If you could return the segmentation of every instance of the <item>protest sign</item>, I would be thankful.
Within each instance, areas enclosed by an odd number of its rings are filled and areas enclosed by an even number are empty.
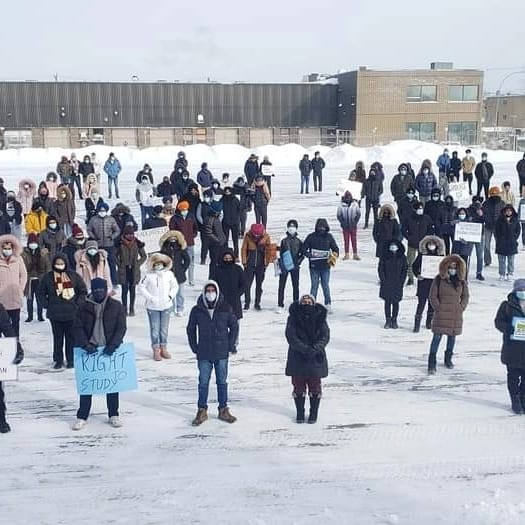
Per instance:
[[[99,347],[96,353],[89,354],[79,347],[74,348],[75,373],[77,390],[80,395],[97,395],[138,389],[134,345],[130,343],[124,343],[110,356],[103,354],[103,347]]]
[[[350,181],[346,179],[341,179],[336,192],[336,195],[341,196],[347,191],[351,193],[353,198],[359,200],[361,197],[362,183],[355,181]]]
[[[453,199],[454,202],[470,201],[470,195],[469,191],[468,182],[455,182],[453,183],[449,183],[449,194]]]
[[[458,222],[455,227],[455,231],[454,240],[473,243],[477,243],[481,242],[482,230],[482,224],[478,223],[462,222]]]
[[[514,330],[511,336],[511,340],[520,341],[525,341],[525,318],[521,317],[514,317],[512,323]]]
[[[437,256],[427,256],[423,255],[422,258],[421,272],[421,276],[425,279],[434,279],[439,273],[439,266],[444,257]]]
[[[273,167],[272,165],[262,164],[261,167],[261,174],[264,176],[273,176]]]
[[[167,227],[162,227],[145,230],[137,231],[137,236],[141,241],[145,243],[145,250],[147,254],[160,251],[159,241],[163,234],[167,232],[169,228]]]
[[[13,337],[6,338],[0,338],[0,381],[12,381],[18,379],[18,366],[13,364],[17,349],[17,339]]]
[[[520,206],[519,213],[519,217],[520,221],[525,222],[525,204],[521,204]]]

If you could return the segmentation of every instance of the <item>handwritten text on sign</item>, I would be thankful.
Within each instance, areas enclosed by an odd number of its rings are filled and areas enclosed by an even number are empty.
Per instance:
[[[468,201],[470,198],[468,184],[468,182],[458,182],[454,183],[449,183],[449,195],[452,196],[455,202],[459,202]]]
[[[482,230],[482,224],[478,223],[473,223],[461,222],[456,224],[455,229],[455,233],[454,240],[472,243],[477,243],[481,242]]]
[[[439,273],[439,266],[444,257],[437,256],[428,256],[424,255],[423,257],[422,255],[421,275],[424,279],[434,279]]]
[[[18,367],[12,363],[15,357],[17,348],[17,342],[16,338],[10,337],[8,338],[0,338],[0,381],[10,381],[18,379]]]
[[[137,235],[140,240],[145,243],[145,250],[147,254],[152,253],[160,251],[159,243],[161,236],[169,230],[168,226],[162,227],[138,231]]]
[[[121,392],[138,389],[135,359],[135,350],[133,344],[124,343],[110,356],[103,354],[101,346],[96,353],[89,354],[79,347],[74,349],[75,371],[77,390],[80,395],[94,395]]]

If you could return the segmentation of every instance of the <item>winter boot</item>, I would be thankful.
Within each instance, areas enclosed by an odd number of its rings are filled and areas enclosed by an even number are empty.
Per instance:
[[[514,414],[521,415],[523,414],[523,407],[519,396],[517,395],[511,395],[511,408]]]
[[[31,315],[29,315],[25,321],[27,323],[32,322],[33,320],[33,316]]]
[[[302,394],[298,396],[294,396],[294,400],[296,408],[297,413],[296,418],[296,422],[299,423],[304,423],[305,421],[305,398]]]
[[[428,374],[433,376],[436,372],[436,354],[432,353],[429,353],[428,360]]]
[[[427,310],[426,325],[425,323],[426,329],[431,329],[432,320],[433,318],[433,312],[428,312]]]
[[[196,416],[192,422],[192,426],[199,426],[203,423],[208,419],[207,409],[205,408],[199,408]]]
[[[153,347],[153,357],[154,361],[160,361],[162,360],[161,351],[160,347]]]
[[[349,252],[345,252],[345,254],[343,258],[343,260],[348,260],[350,259],[350,255]]]
[[[3,434],[10,432],[11,430],[10,426],[4,418],[3,417],[0,421],[0,433]]]
[[[354,253],[353,256],[353,260],[355,260],[360,261],[361,259],[357,253]]]
[[[413,332],[415,333],[419,333],[420,329],[421,322],[422,318],[421,315],[416,315],[414,321],[414,327]]]
[[[219,409],[218,419],[226,422],[231,424],[237,421],[237,418],[233,416],[230,412],[228,407],[223,407],[225,408]]]
[[[129,317],[134,317],[135,315],[134,307],[132,305],[129,310]]]
[[[319,406],[320,402],[320,395],[316,395],[318,396],[311,396],[310,399],[310,412],[309,416],[308,421],[309,424],[313,424],[317,422]]]
[[[444,364],[447,369],[453,369],[454,367],[454,365],[452,361],[452,355],[453,355],[452,351],[446,351],[445,354]]]
[[[386,318],[386,321],[383,328],[388,329],[392,328],[392,319],[390,318]]]
[[[172,356],[171,355],[168,351],[166,345],[161,345],[160,350],[160,354],[163,359],[171,359]]]
[[[391,324],[391,328],[394,329],[398,329],[399,327],[397,322],[397,318],[392,318]]]

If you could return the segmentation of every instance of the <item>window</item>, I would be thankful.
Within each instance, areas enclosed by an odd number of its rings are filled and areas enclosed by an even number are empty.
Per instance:
[[[436,123],[432,122],[412,122],[414,123],[409,122],[406,125],[407,138],[411,140],[431,141],[435,141],[436,133]]]
[[[477,135],[477,122],[453,122],[448,124],[448,142],[456,142],[467,145],[476,143]]]
[[[448,86],[448,102],[467,102],[478,101],[479,97],[479,86],[475,85],[466,85],[462,86]]]
[[[437,99],[437,86],[433,85],[426,86],[408,86],[407,91],[407,102],[435,102]]]

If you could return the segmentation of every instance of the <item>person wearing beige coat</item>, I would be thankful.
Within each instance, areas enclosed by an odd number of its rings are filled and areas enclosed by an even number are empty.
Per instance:
[[[453,351],[456,337],[462,333],[463,319],[463,313],[467,307],[469,300],[469,291],[466,279],[466,264],[460,256],[455,254],[444,257],[439,266],[439,274],[435,277],[430,290],[430,302],[434,311],[431,328],[433,333],[428,360],[428,374],[436,374],[436,355],[443,335],[447,335],[447,342],[445,354],[445,366],[450,369],[454,367],[452,360]]]
[[[0,238],[0,302],[5,307],[18,338],[19,335],[20,311],[23,303],[24,291],[27,281],[27,273],[25,265],[21,255],[22,251],[22,247],[18,239],[12,235],[2,235]]]
[[[76,272],[82,277],[89,294],[91,285],[91,281],[96,278],[101,278],[111,283],[110,267],[108,263],[106,251],[98,248],[98,243],[94,240],[88,240],[85,245],[85,249],[77,251],[75,255],[76,264]]]

